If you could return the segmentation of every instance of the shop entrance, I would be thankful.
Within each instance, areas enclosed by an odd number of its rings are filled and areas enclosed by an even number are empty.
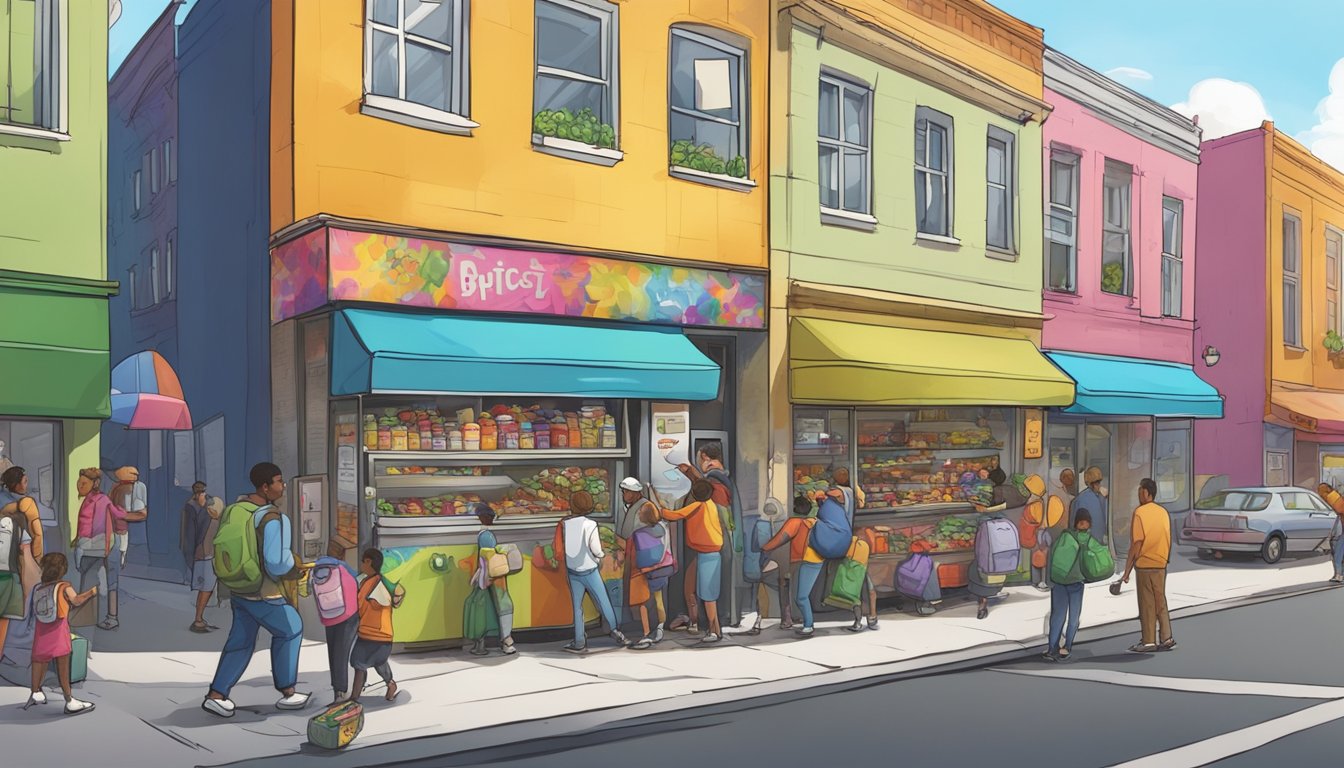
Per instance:
[[[1048,431],[1052,475],[1054,470],[1070,467],[1075,468],[1078,492],[1086,491],[1083,476],[1089,467],[1101,469],[1106,519],[1104,528],[1094,522],[1094,528],[1105,531],[1107,539],[1119,555],[1126,555],[1128,551],[1132,513],[1137,504],[1136,490],[1141,479],[1152,476],[1154,431],[1152,419],[1096,422],[1055,414]],[[1188,484],[1180,483],[1182,490]]]
[[[1320,482],[1328,484],[1337,489],[1344,485],[1344,446],[1336,445],[1320,447]]]

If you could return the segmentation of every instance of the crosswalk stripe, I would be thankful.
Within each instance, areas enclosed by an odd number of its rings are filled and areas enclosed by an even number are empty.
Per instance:
[[[1028,676],[1102,683],[1129,687],[1148,688],[1185,692],[1227,695],[1242,695],[1310,699],[1344,699],[1344,688],[1328,686],[1267,682],[1171,677],[1131,673],[1112,670],[1069,667],[1065,668],[1036,670],[996,668],[990,671]]]
[[[1298,712],[1180,747],[1122,763],[1113,764],[1110,768],[1196,768],[1257,749],[1277,740],[1344,717],[1344,700],[1336,700],[1313,706]]]

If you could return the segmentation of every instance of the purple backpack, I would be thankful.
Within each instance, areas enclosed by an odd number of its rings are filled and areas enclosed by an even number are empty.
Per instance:
[[[897,567],[896,585],[899,592],[911,598],[928,602],[941,600],[941,591],[933,558],[925,553],[915,553]]]
[[[663,558],[665,548],[663,538],[657,536],[646,529],[639,529],[634,532],[633,537],[635,552],[635,564],[637,568],[642,569],[652,568],[658,565]]]
[[[344,622],[358,611],[358,589],[353,572],[344,562],[328,557],[322,557],[317,560],[311,576],[312,591],[317,604],[319,619],[324,626],[333,626]]]
[[[1017,527],[1004,517],[995,517],[982,521],[975,536],[975,551],[977,568],[982,575],[1014,574],[1019,570],[1020,546]]]

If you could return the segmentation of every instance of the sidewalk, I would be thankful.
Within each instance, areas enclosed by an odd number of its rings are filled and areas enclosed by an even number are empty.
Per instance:
[[[643,652],[620,650],[594,640],[589,655],[577,657],[560,652],[561,643],[521,644],[518,656],[477,658],[458,651],[397,655],[391,662],[403,691],[395,704],[382,701],[380,684],[366,693],[366,725],[355,747],[660,701],[663,711],[698,705],[699,694],[714,693],[713,699],[748,698],[785,687],[806,688],[901,668],[943,664],[954,651],[960,659],[1043,645],[1049,594],[1018,587],[993,603],[987,620],[976,621],[974,601],[949,601],[931,618],[885,611],[879,631],[854,634],[842,630],[850,621],[848,614],[820,613],[816,638],[800,640],[768,623],[759,637],[731,636],[716,648],[694,648],[685,633],[671,633],[659,648]],[[89,678],[78,695],[98,703],[98,710],[79,717],[79,738],[63,738],[58,694],[47,707],[22,711],[27,691],[19,686],[0,686],[0,727],[24,725],[40,729],[20,744],[7,741],[6,754],[59,764],[84,760],[92,743],[126,750],[139,767],[213,765],[299,751],[306,740],[306,720],[331,698],[323,643],[304,642],[299,689],[314,692],[314,702],[305,713],[280,713],[272,707],[277,694],[271,687],[265,641],[233,697],[239,708],[233,720],[220,720],[199,709],[228,626],[227,608],[211,608],[206,617],[225,628],[206,636],[186,632],[193,610],[186,587],[123,578],[122,630],[94,633]],[[1286,560],[1274,567],[1250,559],[1193,564],[1189,550],[1180,547],[1167,583],[1172,611],[1282,590],[1322,587],[1333,571],[1327,559]],[[1119,598],[1108,595],[1105,583],[1089,586],[1083,614],[1083,629],[1119,622],[1112,630],[1133,630],[1136,609],[1132,582]],[[27,669],[0,668],[5,678],[25,680]]]

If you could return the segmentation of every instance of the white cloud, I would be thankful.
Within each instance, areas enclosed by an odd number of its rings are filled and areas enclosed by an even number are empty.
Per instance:
[[[1311,128],[1297,135],[1297,139],[1311,150],[1317,156],[1337,169],[1344,170],[1344,59],[1339,59],[1331,69],[1328,84],[1328,95],[1319,102],[1316,109],[1317,123]]]
[[[1205,140],[1215,139],[1259,126],[1262,121],[1271,119],[1259,92],[1250,84],[1219,78],[1211,78],[1197,82],[1190,90],[1186,101],[1173,105],[1174,110],[1188,117],[1197,117]]]
[[[1152,81],[1154,79],[1152,74],[1142,69],[1125,66],[1120,66],[1104,72],[1106,76],[1116,80]]]
[[[109,0],[109,19],[108,24],[109,30],[121,18],[123,8],[121,0]]]

